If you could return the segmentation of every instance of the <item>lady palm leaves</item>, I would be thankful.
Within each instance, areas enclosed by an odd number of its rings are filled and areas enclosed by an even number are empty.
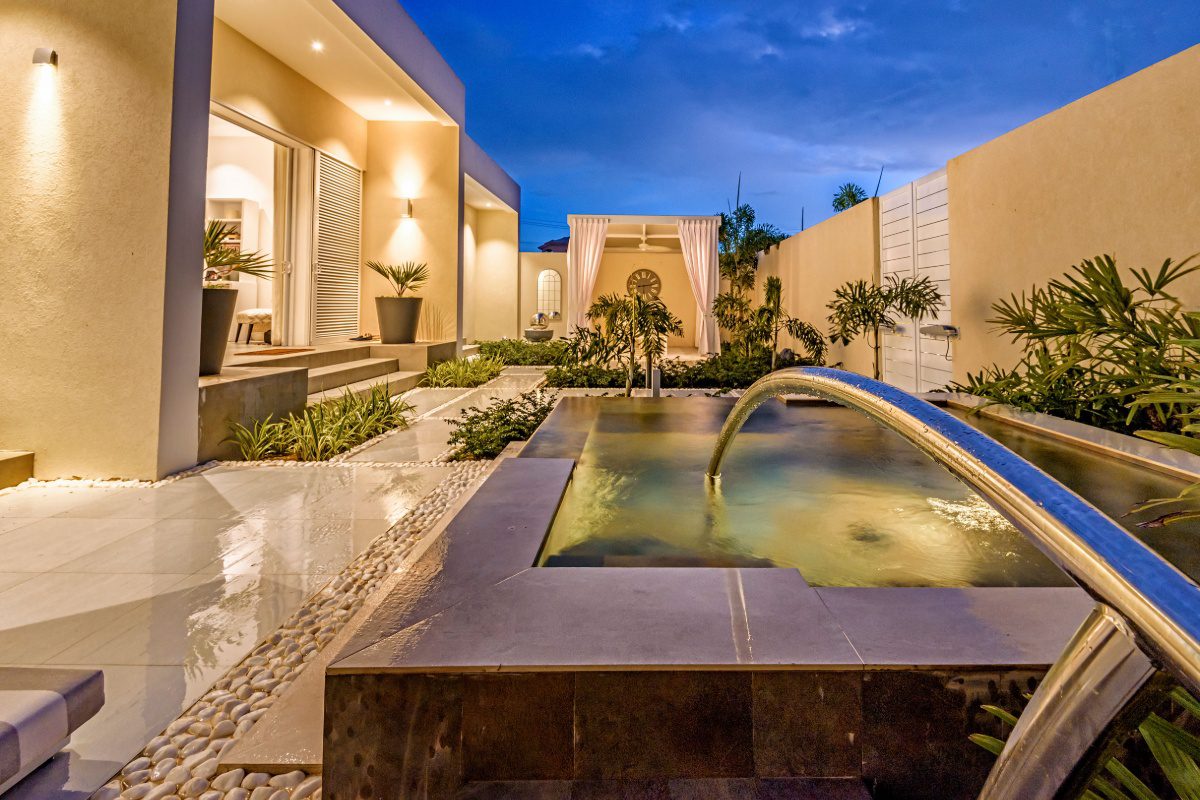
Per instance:
[[[991,323],[1025,347],[1024,357],[1015,369],[989,368],[954,388],[1020,407],[1136,435],[1151,441],[1200,455],[1200,376],[1200,314],[1182,311],[1174,287],[1200,269],[1196,255],[1177,263],[1167,259],[1155,270],[1141,268],[1128,271],[1133,281],[1126,281],[1112,256],[1104,255],[1084,261],[1045,286],[994,304]],[[1200,517],[1200,512],[1180,511],[1143,524],[1150,527]],[[1146,504],[1135,510],[1141,511],[1164,503],[1198,499],[1190,492],[1177,498]]]
[[[830,339],[836,343],[848,344],[861,336],[868,337],[868,343],[874,351],[874,378],[879,379],[880,329],[895,326],[896,317],[921,319],[936,313],[944,301],[936,285],[927,277],[898,279],[890,274],[881,286],[862,280],[848,282],[835,289],[835,297],[827,306],[831,311],[828,320],[831,324]]]
[[[365,266],[385,278],[391,286],[397,297],[403,297],[407,291],[416,291],[429,281],[429,272],[427,264],[409,261],[399,265],[387,264],[376,261],[367,261]]]
[[[1149,714],[1137,728],[1137,732],[1161,774],[1180,800],[1200,800],[1200,739],[1185,727],[1190,715],[1192,723],[1200,719],[1200,703],[1186,690],[1176,686],[1169,695],[1170,701],[1186,713],[1172,722],[1156,713]],[[1102,773],[1093,778],[1081,796],[1081,800],[1165,800],[1118,758],[1113,757],[1104,762]],[[1003,740],[989,735],[976,733],[969,736],[969,740],[996,755],[1000,754],[1005,744]],[[995,706],[983,705],[981,709],[996,717],[1009,726],[1016,726],[1017,716]]]
[[[243,252],[229,244],[229,240],[236,235],[238,229],[231,223],[211,219],[206,225],[203,245],[204,255],[204,281],[209,282],[220,282],[226,280],[231,273],[242,273],[265,279],[273,279],[275,268],[268,257],[258,252]]]

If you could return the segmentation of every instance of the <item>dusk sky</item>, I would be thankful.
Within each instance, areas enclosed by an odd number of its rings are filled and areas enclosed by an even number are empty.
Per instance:
[[[468,131],[522,184],[523,192],[522,250],[566,234],[566,213],[711,214],[725,209],[743,172],[743,195],[764,219],[792,233],[800,228],[802,207],[809,225],[830,216],[833,192],[844,181],[855,181],[873,193],[881,165],[886,166],[880,193],[941,167],[947,159],[1200,41],[1200,12],[1196,0],[1100,0],[1021,2],[914,2],[804,3],[773,0],[529,0],[404,0],[407,8],[468,86]],[[1087,186],[1081,192],[1105,191],[1103,186]]]

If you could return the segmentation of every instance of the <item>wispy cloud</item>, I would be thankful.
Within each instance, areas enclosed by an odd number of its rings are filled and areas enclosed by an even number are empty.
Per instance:
[[[1200,41],[1200,17],[1192,13],[1195,0],[1161,0],[1153,4],[1105,0],[979,2],[975,0],[816,0],[812,5],[771,0],[471,0],[401,0],[467,84],[470,133],[523,184],[527,215],[540,220],[565,218],[566,212],[707,213],[724,207],[741,171],[748,194],[762,204],[763,217],[785,227],[798,226],[801,207],[810,223],[827,214],[836,185],[851,179],[873,188],[880,165],[886,165],[883,191],[939,167],[949,158],[1116,79]],[[538,237],[532,228],[521,239]]]

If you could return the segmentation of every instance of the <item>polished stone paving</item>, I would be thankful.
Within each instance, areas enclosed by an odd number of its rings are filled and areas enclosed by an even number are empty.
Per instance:
[[[292,614],[303,602],[439,485],[449,472],[438,460],[448,452],[449,419],[465,408],[516,395],[541,383],[543,368],[517,368],[480,389],[416,389],[404,395],[418,417],[409,429],[387,436],[341,462],[317,465],[221,466],[159,485],[28,485],[0,493],[0,666],[35,665],[101,668],[105,675],[106,706],[74,735],[69,747],[4,796],[8,800],[86,797]]]
[[[220,467],[158,486],[106,487],[30,486],[0,494],[0,664],[93,667],[105,671],[106,706],[76,733],[69,748],[5,795],[18,800],[85,796],[106,780],[151,738],[285,620],[308,597],[438,485],[448,471],[443,465],[382,466],[346,463],[315,466]]]

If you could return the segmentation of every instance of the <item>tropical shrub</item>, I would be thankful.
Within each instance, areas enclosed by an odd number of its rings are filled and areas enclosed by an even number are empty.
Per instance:
[[[534,391],[524,393],[512,399],[497,399],[485,408],[472,407],[462,411],[460,419],[450,421],[453,430],[449,439],[450,444],[456,446],[453,456],[453,460],[474,460],[491,459],[497,457],[509,443],[528,439],[554,408],[557,398],[554,393]]]
[[[898,279],[891,274],[881,286],[865,280],[850,281],[835,289],[835,297],[827,306],[831,311],[828,320],[831,325],[830,339],[835,343],[848,344],[862,335],[873,350],[873,378],[880,379],[882,342],[880,333],[882,328],[895,326],[897,319],[913,318],[918,320],[936,313],[941,306],[943,299],[935,284],[927,277]]]
[[[399,265],[387,264],[376,261],[367,261],[366,266],[387,280],[396,297],[403,297],[406,292],[418,290],[428,282],[430,276],[427,264],[409,261]]]
[[[784,350],[776,357],[774,367],[772,363],[772,355],[766,348],[758,348],[748,357],[738,350],[731,349],[705,359],[693,361],[671,360],[662,363],[662,387],[670,388],[744,389],[776,369],[799,366],[809,366],[818,363],[810,359],[797,357],[788,350]]]
[[[205,284],[223,286],[234,273],[245,274],[264,279],[272,279],[274,275],[274,267],[269,257],[259,252],[245,252],[236,246],[231,246],[228,240],[238,238],[238,229],[233,223],[219,220],[211,220],[206,224],[203,241],[203,279]]]
[[[472,358],[456,359],[443,362],[428,367],[421,383],[422,387],[443,388],[451,387],[472,388],[477,387],[499,376],[504,369],[505,363],[496,357],[477,356]]]
[[[1167,260],[1155,271],[1132,268],[1133,285],[1127,285],[1112,256],[1105,255],[1083,262],[1047,285],[993,304],[989,322],[1025,349],[1019,364],[1010,370],[993,365],[952,388],[1025,409],[1062,417],[1176,446],[1196,447],[1200,442],[1192,436],[1189,396],[1200,386],[1200,313],[1184,312],[1174,292],[1178,282],[1200,268],[1191,258],[1178,263]]]
[[[746,337],[757,344],[766,347],[770,354],[770,370],[775,370],[778,358],[778,342],[781,331],[785,331],[806,349],[811,363],[823,364],[828,345],[825,336],[812,325],[792,316],[783,308],[782,301],[783,292],[781,278],[772,275],[765,280],[764,303],[755,311]]]
[[[665,353],[667,336],[683,334],[682,321],[668,310],[664,302],[658,299],[648,299],[636,294],[622,296],[612,293],[599,297],[587,311],[588,319],[600,325],[599,335],[615,347],[616,361],[624,365],[626,372],[625,395],[630,396],[637,377],[639,353],[646,359],[646,375],[652,370],[654,361]]]
[[[601,388],[624,389],[628,380],[627,370],[594,364],[574,364],[554,367],[547,371],[545,378],[546,386],[553,388]],[[640,381],[644,376],[639,372],[635,378]]]
[[[568,352],[568,342],[564,340],[557,340],[541,342],[505,338],[505,339],[479,342],[480,356],[497,359],[509,366],[550,366],[562,363]]]
[[[407,426],[413,407],[398,397],[393,397],[386,384],[377,384],[366,395],[357,395],[347,390],[340,398],[310,406],[300,413],[275,421],[271,416],[246,426],[233,422],[228,441],[233,442],[245,460],[289,459],[303,461],[326,460],[386,432]]]

